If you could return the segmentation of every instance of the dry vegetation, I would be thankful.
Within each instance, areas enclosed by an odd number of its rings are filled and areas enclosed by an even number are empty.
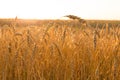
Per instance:
[[[59,21],[61,20],[53,21],[34,21],[33,24],[29,24],[29,21],[24,21],[20,20],[19,22],[14,22],[12,21],[10,22],[6,20],[2,21],[1,19],[0,24],[0,76],[0,80],[120,80],[120,22],[116,22],[112,21],[111,22],[103,21],[89,21],[90,24],[91,22],[91,27],[88,27],[84,25],[79,25],[79,22],[70,20],[71,21]]]

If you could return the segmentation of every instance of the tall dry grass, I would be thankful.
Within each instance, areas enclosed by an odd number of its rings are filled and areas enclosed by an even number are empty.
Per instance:
[[[120,26],[114,27],[116,26],[113,26],[109,28],[107,24],[102,27],[104,28],[100,28],[96,26],[96,29],[92,29],[85,27],[79,26],[79,28],[70,27],[68,23],[68,25],[59,25],[53,22],[53,23],[48,24],[40,26],[26,27],[17,27],[14,23],[14,27],[7,26],[3,26],[0,30],[1,30],[0,35],[1,33],[0,42],[0,80],[119,80],[120,78],[120,30]]]

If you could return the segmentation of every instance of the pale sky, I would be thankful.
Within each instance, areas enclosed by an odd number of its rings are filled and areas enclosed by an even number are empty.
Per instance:
[[[110,19],[120,20],[120,0],[0,0],[0,18],[15,18],[17,16],[18,18],[22,18],[39,19],[58,19],[62,17],[63,16],[71,14],[74,15],[78,16],[84,19],[107,19],[112,20]]]

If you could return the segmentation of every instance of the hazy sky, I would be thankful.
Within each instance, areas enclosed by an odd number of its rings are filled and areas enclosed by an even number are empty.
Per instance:
[[[120,20],[120,0],[0,0],[0,18],[15,18],[13,17],[18,16],[18,18],[28,18],[45,19],[58,19],[65,15],[71,14],[74,15],[82,17],[80,18],[91,19],[115,19]]]

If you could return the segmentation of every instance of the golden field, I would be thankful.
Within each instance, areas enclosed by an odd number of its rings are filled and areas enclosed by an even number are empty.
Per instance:
[[[83,25],[78,22],[79,21],[67,20],[23,20],[5,19],[0,19],[0,80],[120,80],[120,21],[110,21],[90,20],[86,21],[88,22],[90,26]]]

